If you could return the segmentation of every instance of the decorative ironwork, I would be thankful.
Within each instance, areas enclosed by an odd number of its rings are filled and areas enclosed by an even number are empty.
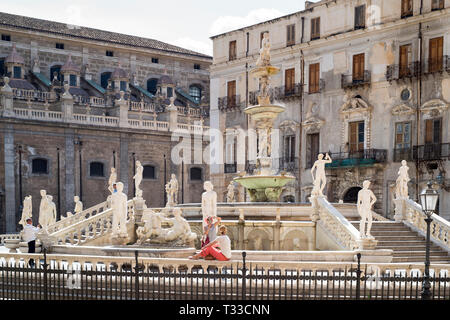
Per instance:
[[[434,161],[446,159],[450,160],[450,143],[442,143],[440,144],[429,144],[418,146],[414,146],[413,151],[413,159],[420,161]]]
[[[224,164],[224,172],[225,174],[236,173],[237,171],[237,164],[235,163],[233,164]]]
[[[224,111],[229,111],[237,109],[239,109],[241,105],[240,100],[240,95],[233,95],[235,96],[231,96],[223,97],[218,99],[218,106],[219,110]]]
[[[415,62],[405,65],[400,65],[396,64],[387,66],[386,75],[386,79],[389,81],[399,80],[404,79],[408,79],[416,77],[419,75],[419,66],[420,66],[419,62]]]
[[[341,85],[342,89],[349,89],[354,88],[360,86],[369,85],[371,82],[371,73],[369,70],[365,70],[363,74],[359,77],[355,77],[354,75],[348,75],[342,74],[341,77]]]
[[[413,156],[412,153],[413,149],[411,148],[404,148],[400,149],[394,149],[393,152],[393,161],[396,162],[400,162],[404,160],[408,161],[412,161],[413,160]]]

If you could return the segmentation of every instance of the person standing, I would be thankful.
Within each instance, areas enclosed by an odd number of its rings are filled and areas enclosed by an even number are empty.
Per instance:
[[[23,239],[28,245],[28,253],[35,253],[35,246],[37,233],[39,232],[41,228],[40,224],[36,227],[35,228],[32,224],[32,219],[30,218],[26,220],[26,224],[23,231]],[[32,258],[29,262],[30,266],[33,267],[34,265],[34,261]]]

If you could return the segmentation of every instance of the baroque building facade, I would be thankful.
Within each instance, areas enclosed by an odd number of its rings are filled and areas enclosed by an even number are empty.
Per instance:
[[[173,172],[179,180],[179,202],[200,202],[204,179],[209,176],[209,168],[203,163],[173,161],[172,153],[181,136],[198,137],[206,144],[210,137],[205,134],[209,124],[209,69],[212,57],[155,40],[9,14],[0,13],[0,97],[0,232],[16,232],[20,218],[22,202],[25,196],[32,195],[34,219],[37,224],[41,189],[52,195],[60,216],[73,211],[75,195],[80,197],[86,209],[105,201],[108,195],[107,186],[111,168],[117,168],[117,181],[122,181],[129,198],[134,196],[135,161],[139,160],[144,167],[144,179],[141,186],[147,205],[153,207],[163,207],[166,201],[165,186]]]
[[[272,50],[272,64],[282,70],[281,74],[272,78],[272,99],[287,108],[276,124],[280,134],[274,140],[279,144],[280,170],[288,170],[297,176],[297,182],[286,189],[282,196],[282,201],[307,202],[312,190],[312,178],[310,170],[319,153],[329,153],[334,162],[327,167],[328,184],[326,190],[328,199],[333,202],[354,203],[364,180],[371,180],[374,193],[378,199],[374,209],[388,217],[394,216],[393,193],[401,160],[408,160],[410,178],[409,193],[414,200],[429,180],[433,180],[434,186],[440,193],[439,215],[450,219],[450,162],[450,117],[448,107],[450,100],[450,1],[420,0],[322,0],[314,3],[306,1],[306,10],[213,37],[214,57],[211,69],[211,127],[223,131],[223,151],[212,154],[211,177],[219,191],[224,192],[229,182],[241,171],[252,170],[248,155],[234,155],[238,140],[225,138],[240,128],[245,130],[253,126],[243,111],[245,107],[256,103],[254,97],[259,85],[256,80],[248,76],[248,72],[255,64],[260,50],[262,35],[268,31]],[[252,149],[247,143],[245,150]],[[245,191],[240,189],[242,199]]]

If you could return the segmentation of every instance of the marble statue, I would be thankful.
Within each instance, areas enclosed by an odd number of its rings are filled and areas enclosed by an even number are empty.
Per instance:
[[[113,192],[114,194],[114,189],[113,185],[117,182],[117,175],[116,170],[115,168],[111,168],[111,173],[108,182],[108,189],[112,195]]]
[[[215,217],[217,216],[217,193],[213,190],[214,186],[213,185],[209,180],[204,183],[204,187],[205,191],[202,195],[202,205],[203,227],[204,229],[206,222],[206,218],[210,216]]]
[[[53,196],[49,195],[48,195],[49,211],[49,225],[55,224],[57,219],[57,212],[56,205],[53,201]]]
[[[262,42],[262,46],[260,50],[260,55],[256,63],[256,66],[270,66],[270,49],[271,47],[269,38],[269,34],[267,31],[263,36]]]
[[[179,208],[175,208],[173,211],[174,218],[167,219],[168,223],[172,222],[173,224],[172,228],[170,228],[165,236],[165,241],[173,241],[178,240],[184,243],[190,243],[194,241],[197,237],[196,233],[192,233],[189,224],[182,216],[182,210]]]
[[[360,235],[362,239],[375,239],[370,235],[372,224],[372,206],[377,200],[373,192],[369,189],[370,185],[370,181],[363,181],[363,189],[359,191],[358,196],[357,204],[357,208],[358,212],[361,217],[360,226]],[[365,231],[365,224],[367,220],[367,231]]]
[[[32,218],[32,195],[25,197],[23,204],[22,214],[21,219],[19,223],[20,224],[21,224],[24,228],[27,223],[27,219]]]
[[[318,160],[316,161],[311,169],[311,172],[313,180],[314,189],[313,189],[316,193],[315,195],[313,192],[313,195],[323,196],[323,191],[326,185],[326,180],[325,165],[328,164],[332,163],[332,160],[328,153],[327,153],[325,157],[325,160],[323,154],[319,154],[318,156]],[[316,170],[315,175],[314,177],[314,170]]]
[[[167,201],[166,208],[170,208],[174,206],[174,201],[172,197],[173,195],[170,188],[170,182],[168,182],[165,186],[165,190],[167,197]]]
[[[167,205],[168,207],[172,207],[178,203],[178,193],[179,185],[175,174],[171,174],[171,179],[166,186],[166,190],[168,198],[168,202]]]
[[[136,161],[136,173],[134,177],[133,178],[135,181],[135,186],[136,192],[135,196],[138,198],[142,198],[143,192],[140,188],[140,185],[142,181],[143,177],[143,173],[144,169],[140,161]]]
[[[74,200],[75,204],[74,213],[75,214],[81,213],[83,210],[83,205],[81,201],[80,200],[79,196],[74,196]]]
[[[235,201],[235,186],[233,181],[230,181],[230,182],[227,188],[227,202],[230,203],[234,203]]]
[[[111,198],[113,212],[112,227],[112,234],[113,236],[128,237],[126,225],[128,212],[127,211],[127,197],[125,193],[123,193],[124,186],[122,182],[119,182],[116,184],[117,188],[117,192],[112,195]]]
[[[51,222],[51,216],[50,218],[51,213],[50,211],[51,209],[49,199],[47,195],[46,190],[42,190],[40,191],[41,199],[39,210],[39,224],[43,227],[41,228],[45,231],[50,224]]]
[[[137,244],[142,244],[147,240],[153,237],[157,237],[161,235],[162,231],[162,222],[164,221],[164,217],[162,213],[157,213],[149,209],[144,212],[141,220],[144,224],[144,226],[140,227],[136,230],[137,238],[138,236]]]
[[[269,140],[268,133],[266,129],[261,129],[259,132],[260,141],[259,152],[259,157],[264,158],[269,156]]]
[[[407,165],[407,161],[403,160],[401,164],[402,164],[398,172],[398,177],[396,181],[396,192],[395,190],[396,199],[407,198],[405,199],[409,198],[408,189],[408,183],[410,179],[408,172],[409,168]]]

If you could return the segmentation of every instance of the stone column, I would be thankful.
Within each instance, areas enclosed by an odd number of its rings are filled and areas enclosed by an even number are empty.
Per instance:
[[[14,135],[14,130],[12,125],[7,125],[4,135],[4,161],[5,190],[5,206],[6,228],[6,233],[15,233],[17,228],[16,223],[16,209],[15,178],[15,158]]]
[[[1,99],[1,103],[3,111],[2,114],[5,117],[11,117],[15,115],[14,113],[13,104],[13,93],[12,89],[9,85],[9,83],[10,79],[8,77],[4,77],[4,81],[5,83],[3,87],[2,87],[0,91]]]
[[[125,94],[122,90],[120,93],[120,99],[115,101],[116,106],[120,107],[119,108],[119,126],[122,127],[128,127],[128,111],[129,107],[128,106],[128,102],[125,100],[124,95]]]
[[[280,249],[280,231],[281,227],[280,208],[277,208],[276,213],[276,219],[274,229],[274,249],[275,251],[279,251]]]
[[[315,251],[317,247],[316,238],[317,240],[317,223],[320,219],[319,210],[320,210],[317,199],[319,197],[315,196],[311,196],[309,199],[312,205],[312,212],[310,218],[314,225],[313,228],[312,238],[310,242],[309,243],[309,248],[307,248],[311,251]]]
[[[61,97],[61,111],[63,116],[64,122],[70,122],[73,118],[73,96],[70,94],[69,89],[69,85],[64,83],[64,87],[65,91]]]
[[[74,207],[75,185],[75,170],[74,172],[75,164],[75,153],[74,138],[73,131],[71,130],[66,132],[65,143],[65,163],[64,161],[65,169],[65,209],[61,212],[72,212]]]

